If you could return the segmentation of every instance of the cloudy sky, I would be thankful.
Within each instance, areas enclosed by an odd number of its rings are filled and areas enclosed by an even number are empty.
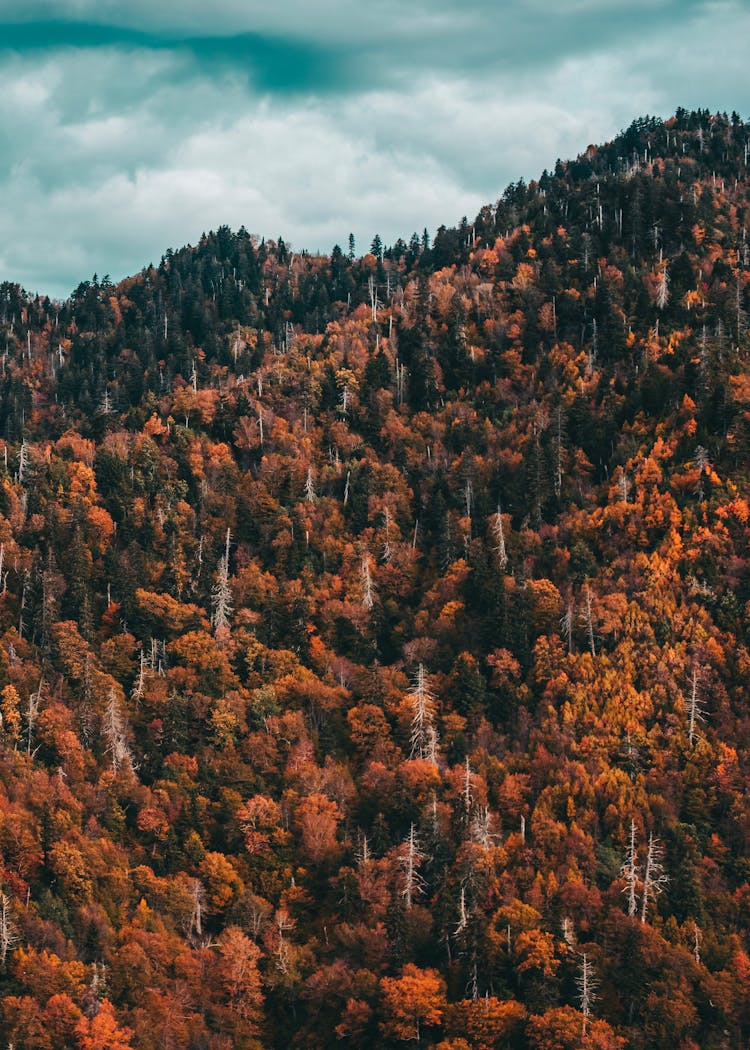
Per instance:
[[[327,251],[353,232],[362,251],[377,232],[387,244],[416,230],[454,223],[500,195],[509,181],[532,178],[592,143],[610,138],[639,114],[667,116],[679,106],[750,113],[750,87],[745,54],[750,34],[749,0],[195,0],[0,0],[0,280],[17,280],[30,290],[62,297],[95,272],[117,279],[225,222],[268,237],[284,236],[295,248]]]

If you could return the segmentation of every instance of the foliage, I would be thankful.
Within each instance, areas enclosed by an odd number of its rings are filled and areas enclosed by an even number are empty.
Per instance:
[[[742,1048],[750,1038],[750,719],[746,702],[750,657],[750,337],[748,127],[735,116],[680,111],[668,122],[647,118],[532,183],[514,185],[470,222],[365,254],[313,256],[224,227],[117,285],[93,279],[60,304],[0,285],[1,372],[0,541],[0,1041],[19,1047],[247,1048],[348,1046]]]

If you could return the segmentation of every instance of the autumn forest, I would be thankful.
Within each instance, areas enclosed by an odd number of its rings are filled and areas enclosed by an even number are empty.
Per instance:
[[[473,218],[392,244],[346,245],[323,257],[222,227],[118,284],[95,276],[60,303],[0,284],[0,1044],[19,1050],[217,1050],[439,1047],[443,1050],[744,1050],[750,1038],[750,132],[739,116],[679,110],[669,121],[647,118],[529,183],[517,182]]]

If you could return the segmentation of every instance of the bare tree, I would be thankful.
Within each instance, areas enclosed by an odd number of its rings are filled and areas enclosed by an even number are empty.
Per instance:
[[[465,886],[462,884],[460,891],[458,908],[459,916],[453,935],[458,936],[465,930],[468,923],[468,918],[466,906],[466,899]]]
[[[0,967],[5,970],[6,962],[8,953],[15,947],[19,940],[17,928],[11,916],[10,908],[11,902],[5,893],[0,893]]]
[[[106,752],[110,755],[113,771],[116,772],[124,767],[134,768],[133,758],[127,740],[127,726],[125,718],[122,713],[115,691],[111,689],[109,695],[102,722],[102,732],[106,742]]]
[[[289,973],[291,961],[290,956],[290,949],[285,934],[295,928],[295,921],[289,914],[283,906],[276,910],[274,921],[276,938],[275,959],[275,967],[283,976]]]
[[[668,876],[664,873],[663,860],[663,849],[658,839],[651,833],[649,837],[649,842],[644,871],[641,907],[641,923],[645,923],[649,905],[660,895],[668,881]]]
[[[585,625],[587,638],[592,656],[596,656],[595,634],[593,622],[592,599],[590,587],[587,580],[584,589],[584,604],[583,621]]]
[[[438,746],[438,738],[437,731],[433,723],[427,728],[427,745],[424,757],[435,766],[437,766]]]
[[[377,286],[373,275],[370,275],[368,279],[368,297],[370,301],[372,322],[377,321],[377,311],[382,305],[377,294]]]
[[[640,869],[638,864],[636,840],[636,829],[634,820],[631,820],[629,842],[625,861],[621,868],[621,874],[627,884],[623,891],[628,897],[628,916],[635,916],[637,909],[637,893],[640,882]]]
[[[481,806],[476,809],[471,821],[470,830],[472,840],[484,848],[488,848],[500,838],[493,832],[493,817],[490,809],[486,806]]]
[[[473,799],[472,788],[472,773],[468,754],[465,758],[464,779],[464,784],[463,793],[465,814],[469,815],[471,811]]]
[[[32,743],[34,727],[35,727],[44,684],[41,678],[36,692],[32,692],[29,696],[26,713],[27,731],[27,755],[31,754]]]
[[[368,611],[372,609],[374,604],[375,592],[370,566],[370,555],[366,550],[362,556],[360,570],[360,580],[362,588],[362,601],[363,605]]]
[[[385,534],[381,556],[381,560],[386,563],[390,561],[392,554],[390,542],[390,530],[391,522],[390,513],[387,507],[384,510],[384,522]],[[1,573],[1,563],[0,565],[0,575]]]
[[[92,968],[92,976],[88,987],[84,993],[83,1002],[83,1009],[86,1016],[91,1018],[96,1016],[99,1012],[102,1000],[107,997],[107,966],[103,963],[94,962]]]
[[[426,672],[424,665],[421,662],[418,666],[411,695],[412,707],[412,713],[410,740],[411,746],[411,757],[425,758],[435,753],[435,739],[430,739],[435,732],[434,725],[434,697],[430,689]]]
[[[703,723],[705,720],[705,710],[701,702],[698,683],[699,677],[698,670],[694,667],[691,678],[691,688],[689,698],[687,702],[688,728],[688,732],[689,742],[692,748],[695,743],[697,732],[697,723]]]
[[[467,477],[464,488],[464,495],[465,515],[470,521],[472,518],[472,513],[474,500],[472,480]]]
[[[231,591],[229,585],[229,556],[231,537],[231,531],[227,529],[226,537],[225,552],[220,561],[216,581],[212,594],[212,623],[214,627],[215,633],[229,628],[233,608]]]
[[[29,454],[28,445],[26,439],[24,438],[20,446],[19,455],[17,475],[18,481],[22,485],[25,481],[29,463]]]
[[[657,288],[656,304],[659,310],[664,310],[669,300],[669,277],[667,265],[665,265],[659,276],[659,282]]]
[[[493,520],[492,529],[495,540],[495,550],[498,556],[498,563],[501,570],[504,570],[508,562],[502,517],[500,506],[498,504],[498,508]]]
[[[400,866],[402,871],[403,883],[401,893],[406,909],[410,910],[413,905],[414,899],[422,889],[424,885],[424,881],[420,875],[418,870],[425,857],[416,834],[414,824],[411,824],[409,834],[401,848]]]
[[[189,924],[188,933],[190,935],[195,934],[198,938],[202,937],[203,931],[203,913],[205,906],[205,890],[200,880],[196,878],[191,881],[190,893],[192,904],[192,910]]]
[[[140,648],[139,669],[131,694],[131,698],[138,704],[144,697],[147,663],[145,653],[143,647]]]
[[[581,1011],[583,1015],[583,1022],[582,1035],[586,1037],[588,1023],[593,1005],[597,998],[596,991],[597,984],[592,965],[585,951],[582,956],[581,968],[577,981]]]
[[[28,570],[24,570],[23,575],[23,583],[21,593],[19,609],[18,632],[19,636],[23,637],[25,629],[25,623],[24,614],[26,606],[26,600],[30,574]]]
[[[575,619],[576,611],[574,602],[571,600],[567,603],[566,611],[560,621],[560,626],[563,638],[567,641],[568,654],[571,655],[573,651],[573,635],[575,624]]]

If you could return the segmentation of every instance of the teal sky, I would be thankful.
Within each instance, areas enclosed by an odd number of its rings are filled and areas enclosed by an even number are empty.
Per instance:
[[[363,250],[377,231],[386,243],[422,228],[454,223],[498,196],[510,180],[537,177],[544,168],[614,134],[640,114],[670,115],[678,105],[750,113],[750,89],[745,52],[750,35],[749,0],[398,0],[200,0],[1,0],[0,13],[0,280],[18,280],[30,290],[62,297],[95,272],[118,279],[224,222],[270,238],[281,234],[297,248],[328,250],[353,232]]]

